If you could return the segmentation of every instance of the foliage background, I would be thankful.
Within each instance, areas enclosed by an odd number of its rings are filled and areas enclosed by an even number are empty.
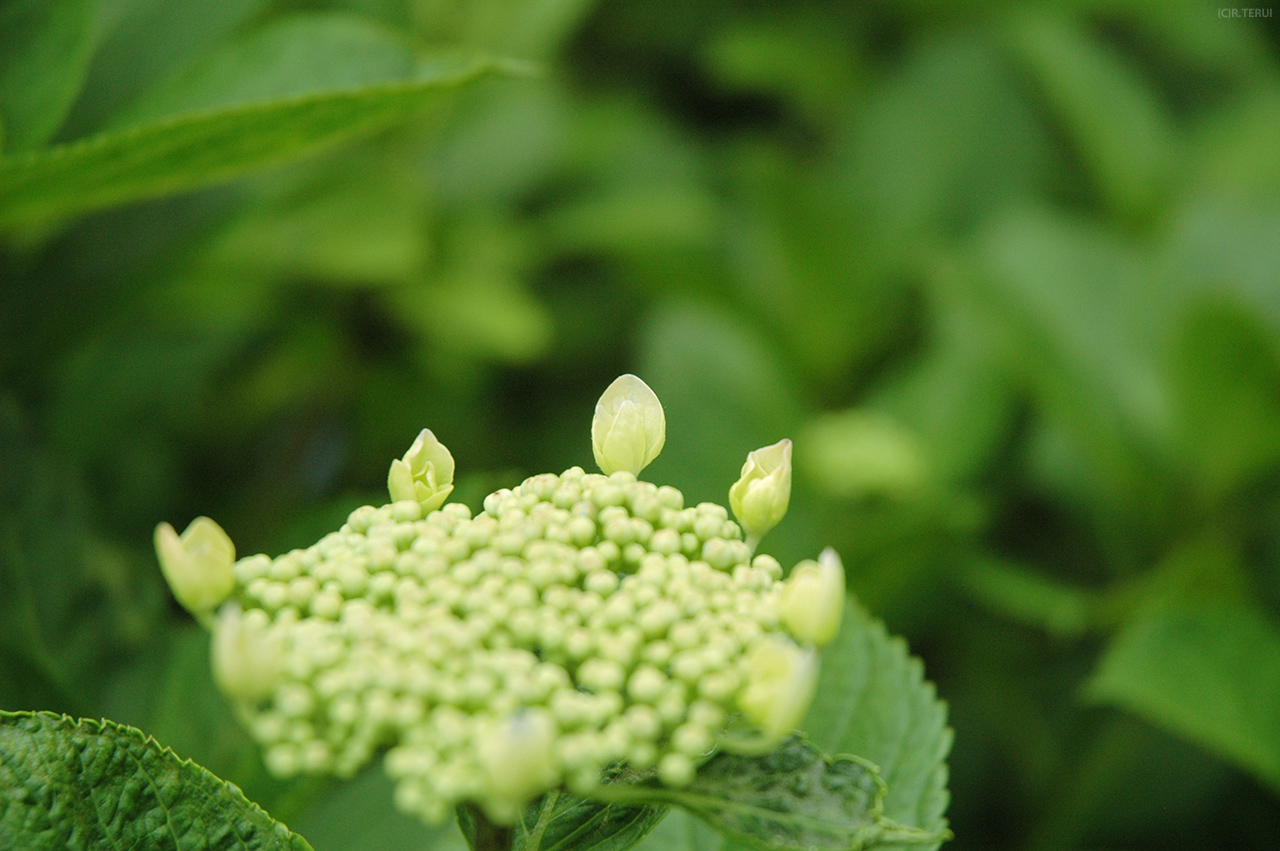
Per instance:
[[[2,0],[0,13],[0,587],[0,709],[48,709],[133,723],[227,779],[324,849],[457,847],[456,831],[433,834],[390,810],[388,786],[376,769],[351,784],[272,781],[209,681],[206,639],[165,593],[149,544],[155,523],[213,515],[247,554],[311,543],[359,504],[382,500],[387,463],[429,425],[459,460],[458,498],[471,504],[530,473],[590,463],[588,430],[594,398],[621,371],[643,375],[667,406],[668,445],[649,477],[721,503],[748,449],[793,436],[798,467],[791,515],[764,544],[786,564],[833,544],[843,553],[853,593],[913,645],[952,711],[952,849],[1273,847],[1280,819],[1280,26],[1201,1],[1075,0],[1053,4],[604,0],[88,0],[51,4]],[[307,48],[322,30],[337,41],[373,31],[416,49],[532,60],[540,73],[488,76],[385,128],[273,167],[93,196],[67,171],[42,183],[48,202],[33,214],[16,187],[44,149],[277,86],[287,93],[358,79],[366,54],[317,60]],[[711,838],[668,821],[650,847],[692,847]]]

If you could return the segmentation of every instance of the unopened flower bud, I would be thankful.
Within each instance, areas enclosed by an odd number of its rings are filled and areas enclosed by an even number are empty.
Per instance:
[[[441,506],[453,489],[454,460],[448,450],[436,438],[430,429],[423,429],[403,458],[392,462],[388,477],[388,487],[392,501],[413,500],[419,503],[424,514]]]
[[[816,686],[818,669],[816,652],[811,648],[802,649],[789,641],[779,638],[769,638],[756,645],[747,660],[747,683],[738,699],[739,706],[748,717],[759,726],[768,740],[777,741],[796,728],[809,708]]]
[[[807,560],[796,566],[784,587],[781,606],[782,619],[787,628],[798,640],[824,646],[834,639],[840,627],[845,597],[845,578],[842,564],[834,549],[826,548],[817,561]]]
[[[626,374],[615,380],[605,391],[597,404],[592,425],[592,438],[594,457],[599,468],[607,475],[620,470],[637,475],[658,456],[665,442],[665,418],[661,403],[647,384],[634,375]]]
[[[554,785],[558,776],[558,766],[555,758],[556,726],[548,712],[538,709],[522,709],[512,714],[498,724],[491,734],[479,743],[479,757],[487,775],[493,797],[499,800],[522,805],[532,798]]]
[[[253,610],[243,614],[235,604],[223,608],[214,628],[211,649],[212,670],[215,681],[224,694],[236,699],[254,703],[274,691],[282,665],[282,650],[279,638],[272,630],[268,619],[262,610]]]
[[[730,506],[750,541],[758,541],[784,517],[789,506],[792,472],[792,444],[788,438],[775,444],[750,452],[737,482],[729,490]]]
[[[155,529],[154,542],[161,569],[174,595],[185,608],[194,614],[212,610],[224,601],[231,593],[235,585],[233,566],[235,561],[235,547],[225,531],[214,521],[206,517],[197,517],[180,536],[169,523],[161,523]]]

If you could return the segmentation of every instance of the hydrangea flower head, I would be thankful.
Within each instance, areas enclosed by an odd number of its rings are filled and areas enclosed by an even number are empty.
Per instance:
[[[755,744],[777,742],[799,723],[812,697],[816,674],[815,643],[832,631],[827,601],[814,602],[808,579],[793,585],[772,556],[755,555],[726,508],[710,503],[687,506],[680,490],[636,479],[663,445],[665,425],[660,402],[640,379],[625,375],[602,396],[592,428],[592,447],[604,474],[576,468],[535,476],[486,496],[481,512],[445,500],[452,485],[453,456],[426,430],[390,472],[391,504],[357,508],[342,527],[313,545],[272,558],[261,554],[238,560],[212,630],[215,679],[263,747],[267,767],[280,777],[308,771],[350,777],[382,751],[399,807],[431,823],[445,821],[460,802],[475,802],[495,822],[512,824],[532,800],[558,786],[588,796],[603,783],[607,768],[623,764],[672,786],[686,785],[717,748],[735,749],[744,726],[755,731]]]

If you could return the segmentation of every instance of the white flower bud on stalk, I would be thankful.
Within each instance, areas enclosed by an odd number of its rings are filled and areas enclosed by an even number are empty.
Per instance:
[[[605,391],[597,404],[592,425],[592,441],[595,460],[600,469],[607,475],[621,470],[637,475],[657,457],[665,442],[665,417],[660,401],[647,384],[634,375],[626,374],[615,380]]]
[[[519,710],[500,722],[479,743],[479,757],[486,774],[490,789],[495,799],[521,806],[554,784],[558,774],[555,755],[556,726],[548,712],[538,709]]]
[[[423,514],[439,508],[453,490],[454,460],[448,450],[439,442],[430,429],[423,429],[403,458],[392,462],[388,477],[388,488],[393,503],[402,500],[413,500],[419,503]]]
[[[789,507],[792,473],[792,443],[788,438],[775,444],[750,452],[737,482],[729,490],[729,502],[734,514],[747,536],[750,549],[784,517]]]
[[[784,639],[771,637],[757,644],[747,659],[747,682],[738,699],[740,709],[760,727],[768,741],[778,741],[796,728],[809,708],[817,683],[817,655],[811,648],[803,649]]]
[[[280,637],[272,629],[262,610],[253,610],[243,614],[237,605],[231,604],[223,609],[214,625],[211,649],[211,662],[214,679],[221,690],[230,697],[249,702],[255,702],[271,694],[278,681],[283,660]]]
[[[803,561],[793,570],[784,587],[781,608],[782,621],[798,640],[824,646],[832,641],[839,630],[845,601],[845,578],[842,564],[834,549],[826,548],[817,561]]]

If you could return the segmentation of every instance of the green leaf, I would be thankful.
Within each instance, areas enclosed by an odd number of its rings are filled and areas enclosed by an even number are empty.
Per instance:
[[[1219,299],[1194,305],[1183,318],[1175,338],[1170,366],[1175,410],[1181,441],[1209,503],[1267,473],[1280,457],[1280,364],[1274,342],[1256,316],[1235,302]]]
[[[1058,581],[1026,567],[976,555],[965,566],[961,580],[967,591],[988,608],[1015,621],[1043,629],[1053,635],[1078,638],[1092,626],[1097,617],[1098,599],[1086,590]]]
[[[553,790],[528,807],[522,819],[512,828],[499,827],[487,822],[474,806],[463,806],[458,809],[458,824],[470,848],[481,851],[493,835],[510,835],[510,851],[624,851],[637,843],[665,817],[669,808],[661,806],[609,803],[581,798],[559,790]]]
[[[680,790],[653,786],[617,784],[608,787],[608,794],[619,799],[670,803],[693,813],[732,838],[753,846],[768,849],[844,849],[848,851],[904,845],[931,845],[951,837],[945,828],[922,830],[895,822],[883,813],[886,788],[875,766],[862,759],[844,756],[828,758],[803,739],[793,738],[771,753],[759,757],[719,753],[700,768],[693,784]]]
[[[1060,495],[1091,514],[1114,548],[1116,564],[1133,557],[1121,547],[1129,547],[1163,520],[1168,499],[1162,454],[1168,447],[1168,388],[1161,380],[1157,355],[1162,335],[1184,296],[1153,284],[1141,253],[1092,222],[1073,221],[1047,211],[1030,208],[995,219],[978,240],[977,265],[971,275],[959,274],[947,281],[971,313],[984,319],[983,339],[1003,371],[1029,386],[1048,436],[1062,439],[1059,445],[1041,443],[1032,454],[1034,472]],[[1071,461],[1054,465],[1055,456],[1048,448]]]
[[[93,47],[94,3],[90,0],[9,0],[0,7],[0,125],[5,129],[0,138],[5,144],[0,149],[27,150],[43,144],[58,129],[82,84]]]
[[[1075,22],[1053,14],[1035,13],[1024,16],[1012,29],[1012,42],[1039,82],[1051,108],[1055,110],[1075,142],[1107,204],[1120,213],[1143,213],[1153,205],[1166,177],[1173,150],[1172,121],[1157,98],[1124,57],[1107,48]]]
[[[1280,631],[1266,616],[1244,603],[1199,599],[1180,599],[1147,609],[1116,636],[1084,691],[1089,700],[1116,705],[1188,739],[1255,774],[1274,789],[1280,790],[1280,649]]]
[[[151,96],[133,114],[138,123],[37,154],[0,160],[0,227],[65,216],[106,206],[209,185],[411,117],[447,91],[497,69],[499,63],[485,58],[416,61],[398,37],[365,24],[318,14],[285,20],[236,42],[188,76]]]
[[[245,798],[239,790],[194,763],[182,760],[137,730],[107,721],[78,720],[49,713],[0,713],[0,787],[5,790],[5,804],[0,813],[0,847],[31,849],[81,849],[158,847],[162,846],[231,849],[289,849],[307,851],[312,847]]]
[[[236,35],[247,31],[271,7],[271,0],[183,0],[182,4],[151,0],[100,0],[97,31],[86,81],[60,132],[63,140],[84,137],[101,129],[114,115],[181,68],[189,67]]]
[[[228,43],[197,66],[158,86],[110,123],[112,129],[145,124],[176,115],[215,111],[244,104],[278,101],[334,91],[355,89],[403,79],[413,72],[414,58],[410,45],[397,32],[351,15],[314,13],[285,17]]]
[[[826,753],[853,753],[879,766],[880,776],[889,788],[884,800],[884,815],[900,824],[939,834],[946,826],[944,815],[948,802],[946,757],[952,742],[952,732],[946,725],[946,705],[937,699],[933,685],[923,679],[922,662],[910,656],[904,640],[888,636],[882,623],[873,619],[854,603],[847,604],[840,634],[823,653],[820,678],[814,702],[802,728],[816,746]]]
[[[656,481],[679,481],[690,504],[705,500],[723,501],[726,488],[737,478],[747,452],[794,433],[799,408],[793,380],[766,339],[737,318],[693,304],[679,303],[655,312],[642,332],[639,374],[654,387],[663,404],[669,426],[668,442],[648,474]]]
[[[897,252],[910,253],[919,235],[965,227],[1015,198],[1030,196],[1050,168],[1050,142],[1020,81],[993,39],[979,31],[951,30],[922,39],[904,57],[900,68],[891,74],[873,76],[863,107],[852,116],[846,170],[839,176],[844,196],[866,205],[871,228]]]

